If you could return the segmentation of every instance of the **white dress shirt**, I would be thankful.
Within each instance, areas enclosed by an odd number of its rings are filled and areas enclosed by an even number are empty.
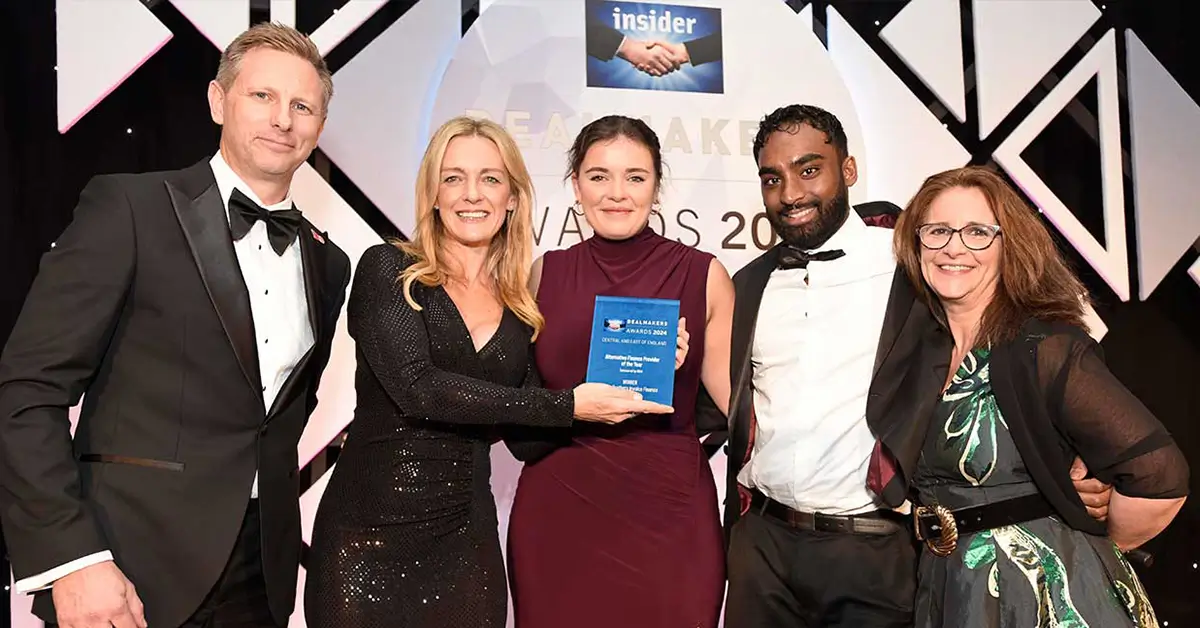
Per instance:
[[[265,411],[269,411],[277,395],[299,361],[314,343],[313,330],[309,319],[300,245],[295,241],[279,256],[269,244],[266,225],[258,220],[243,239],[234,242],[234,250],[248,292],[255,332],[264,406]],[[282,202],[267,206],[232,169],[218,152],[209,162],[224,206],[227,221],[229,200],[235,188],[268,211],[292,208],[290,193]],[[105,550],[72,561],[43,573],[20,580],[14,585],[18,593],[28,593],[49,587],[54,581],[85,567],[113,559],[112,552]],[[250,488],[250,499],[258,498],[257,472]]]
[[[879,340],[896,265],[892,251],[892,229],[866,226],[853,210],[843,225],[819,250],[843,249],[845,255],[835,260],[810,262],[806,269],[773,270],[764,291],[751,348],[753,399],[757,422],[751,459],[739,472],[738,481],[795,510],[836,515],[858,514],[880,508],[876,497],[867,487],[868,464],[876,441],[865,420],[866,404]]]

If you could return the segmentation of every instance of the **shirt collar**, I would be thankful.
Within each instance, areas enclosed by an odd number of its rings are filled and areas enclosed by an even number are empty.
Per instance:
[[[856,211],[851,208],[844,222],[830,238],[813,252],[840,249],[848,254],[859,247],[863,240],[868,228]]]
[[[238,189],[255,203],[268,210],[289,209],[293,206],[290,190],[281,202],[271,205],[265,205],[254,192],[233,170],[224,159],[218,150],[209,163],[214,175],[218,189],[220,193],[223,207],[227,208],[234,189]]]
[[[786,282],[801,281],[806,286],[813,285],[827,287],[839,285],[893,272],[895,267],[891,244],[892,234],[890,228],[883,233],[881,228],[868,226],[852,208],[844,222],[829,240],[810,252],[840,249],[847,254],[835,260],[811,263],[807,271],[777,269],[772,272],[771,281],[781,280]]]

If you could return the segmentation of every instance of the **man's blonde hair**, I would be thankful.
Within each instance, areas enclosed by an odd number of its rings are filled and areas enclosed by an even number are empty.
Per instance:
[[[222,89],[228,91],[236,79],[242,58],[250,51],[259,48],[266,48],[294,55],[311,63],[317,72],[321,83],[323,100],[321,110],[322,115],[326,114],[333,95],[332,76],[319,50],[309,37],[291,27],[278,23],[261,23],[255,25],[238,36],[223,52],[215,79]]]

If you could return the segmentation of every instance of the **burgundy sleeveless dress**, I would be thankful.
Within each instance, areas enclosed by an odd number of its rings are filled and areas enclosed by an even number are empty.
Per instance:
[[[708,461],[699,443],[694,421],[705,335],[707,273],[713,256],[657,235],[648,228],[626,241],[610,241],[595,237],[565,250],[545,254],[537,302],[546,321],[534,351],[546,388],[569,389],[585,380],[594,298],[598,295],[678,299],[691,338],[688,359],[676,373],[672,415],[641,416],[616,426],[577,422],[572,443],[523,468],[513,502],[508,538],[511,587],[517,628],[716,628],[723,600],[725,559],[715,485]]]

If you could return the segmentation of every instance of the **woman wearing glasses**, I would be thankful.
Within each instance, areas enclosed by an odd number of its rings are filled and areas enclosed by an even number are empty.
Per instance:
[[[930,176],[903,214],[895,230],[896,257],[954,344],[927,349],[948,351],[951,368],[935,413],[913,424],[926,433],[913,483],[917,496],[917,535],[926,545],[921,557],[916,613],[917,627],[1040,625],[1157,627],[1156,617],[1137,578],[1122,554],[1159,534],[1176,515],[1188,491],[1188,467],[1179,448],[1157,419],[1104,367],[1099,348],[1084,328],[1085,289],[1061,257],[1040,219],[1000,177],[984,168],[970,167]],[[1102,480],[1115,486],[1106,522],[1091,518],[1072,486],[1070,470],[1076,454]]]

